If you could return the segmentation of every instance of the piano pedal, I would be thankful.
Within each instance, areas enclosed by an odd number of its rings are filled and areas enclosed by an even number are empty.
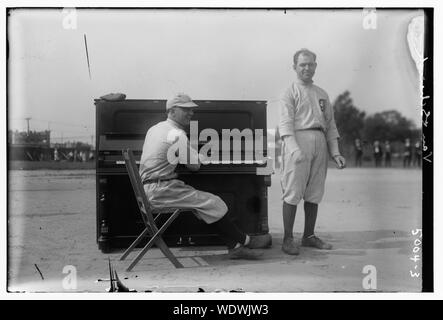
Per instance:
[[[188,237],[188,244],[191,245],[195,245],[196,244],[192,239],[192,237]]]
[[[179,237],[179,239],[176,244],[178,245],[182,245],[183,244],[183,240],[182,237]]]

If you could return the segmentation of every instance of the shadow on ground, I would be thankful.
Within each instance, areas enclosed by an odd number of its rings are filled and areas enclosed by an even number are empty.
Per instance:
[[[261,249],[264,253],[262,259],[258,260],[229,260],[226,248],[220,247],[191,247],[171,248],[178,259],[184,260],[198,258],[193,265],[182,261],[185,267],[192,268],[210,266],[222,267],[228,265],[242,265],[281,262],[287,261],[288,262],[296,260],[301,263],[308,261],[316,261],[323,260],[330,256],[365,256],[368,249],[398,249],[398,254],[409,254],[412,243],[410,236],[407,232],[396,230],[376,230],[378,231],[339,232],[335,233],[331,232],[318,234],[319,237],[333,245],[333,250],[319,250],[314,248],[300,247],[300,254],[296,256],[289,256],[281,251],[283,234],[272,234],[273,240],[272,248],[266,249]],[[145,255],[143,264],[146,268],[150,264],[154,265],[156,260],[166,260],[158,249],[154,248]],[[127,264],[140,251],[137,248],[127,259]],[[118,259],[123,250],[114,252],[111,259]],[[295,234],[296,242],[300,243],[301,234]],[[140,270],[144,269],[136,268]]]

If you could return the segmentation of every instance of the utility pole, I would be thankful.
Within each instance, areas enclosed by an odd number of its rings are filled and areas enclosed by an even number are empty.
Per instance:
[[[32,118],[31,117],[28,117],[24,119],[27,121],[27,131],[28,137],[30,132],[29,122]]]

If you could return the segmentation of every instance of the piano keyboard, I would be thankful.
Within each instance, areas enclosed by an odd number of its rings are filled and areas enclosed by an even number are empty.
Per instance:
[[[217,165],[230,165],[234,164],[235,165],[244,164],[248,164],[252,165],[255,164],[260,165],[264,165],[266,164],[266,160],[224,160],[220,161],[211,161],[201,163],[204,165],[210,164]],[[115,164],[120,165],[124,165],[126,161],[121,160],[117,160],[116,162],[115,160]],[[140,164],[140,161],[136,161],[137,164]]]

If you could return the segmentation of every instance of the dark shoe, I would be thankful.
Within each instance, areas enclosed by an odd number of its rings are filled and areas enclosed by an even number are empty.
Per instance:
[[[313,247],[319,249],[327,250],[331,250],[332,249],[332,245],[328,243],[325,242],[319,238],[313,235],[307,238],[303,238],[302,241],[302,246],[309,247]]]
[[[266,234],[262,235],[250,235],[250,242],[245,246],[248,248],[253,249],[268,248],[272,246],[272,238],[270,234]]]
[[[282,251],[287,254],[290,255],[298,255],[299,253],[299,248],[292,238],[288,238],[283,240]]]
[[[253,250],[248,248],[244,246],[240,246],[240,247],[232,249],[229,249],[228,252],[229,259],[238,259],[251,260],[255,260],[260,259],[260,258],[263,254],[264,253],[258,250]]]

